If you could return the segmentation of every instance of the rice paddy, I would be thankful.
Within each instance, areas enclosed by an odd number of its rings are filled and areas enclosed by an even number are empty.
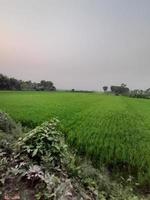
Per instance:
[[[126,171],[136,176],[138,181],[141,183],[149,183],[150,175],[150,100],[139,99],[135,99],[119,96],[104,95],[99,93],[86,93],[52,92],[53,93],[45,92],[0,92],[0,109],[10,114],[15,120],[19,121],[24,125],[31,127],[33,127],[53,117],[57,117],[62,123],[66,131],[69,144],[75,147],[79,153],[86,155],[92,159],[98,166],[104,165],[111,168],[111,169],[116,168]]]

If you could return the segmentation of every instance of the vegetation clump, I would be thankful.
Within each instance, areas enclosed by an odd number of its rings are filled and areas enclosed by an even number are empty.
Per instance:
[[[128,95],[130,90],[129,89],[129,88],[125,86],[127,85],[123,83],[123,84],[120,85],[122,86],[111,86],[111,90],[113,94],[114,93],[116,95]]]
[[[136,98],[150,99],[150,89],[145,90],[147,91],[140,90],[136,89],[138,90],[134,90],[130,92],[129,97]]]
[[[31,91],[55,91],[56,89],[53,83],[54,82],[42,80],[41,79],[40,83],[37,83],[29,81],[18,80],[14,78],[10,78],[2,74],[0,74],[0,90],[15,90],[19,91],[23,90],[24,92],[24,90]]]
[[[72,159],[71,153],[69,153],[66,144],[65,146],[64,138],[58,127],[59,123],[57,119],[53,119],[48,122],[43,123],[42,125],[27,133],[21,138],[19,138],[16,144],[16,149],[13,149],[9,154],[6,152],[6,148],[2,149],[1,147],[1,158],[0,169],[1,171],[0,178],[2,186],[3,196],[8,196],[7,192],[13,195],[14,193],[20,196],[24,195],[25,190],[28,190],[28,193],[32,193],[28,199],[32,199],[31,197],[33,194],[35,198],[43,200],[50,199],[71,199],[69,198],[79,199],[85,196],[89,199],[95,199],[97,195],[93,192],[88,190],[81,185],[79,181],[76,181],[76,186],[74,186],[73,181],[70,176],[72,172],[77,170]],[[17,191],[12,184],[11,185],[12,181],[18,189]],[[7,189],[11,187],[11,191]]]
[[[20,146],[20,151],[21,153],[29,155],[29,157],[30,157],[40,163],[40,162],[43,158],[43,156],[45,156],[49,157],[49,161],[51,161],[52,167],[60,166],[62,162],[62,159],[64,155],[65,151],[65,147],[62,135],[62,133],[58,131],[59,121],[56,119],[52,119],[51,121],[43,123],[42,125],[37,127],[26,134],[23,138],[19,138],[18,146]]]
[[[21,132],[21,126],[14,121],[7,113],[0,111],[0,130],[6,133],[13,134],[13,133],[18,134]]]

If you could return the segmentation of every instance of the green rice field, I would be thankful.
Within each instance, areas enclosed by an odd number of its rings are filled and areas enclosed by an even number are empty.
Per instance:
[[[0,92],[0,109],[10,114],[15,120],[20,121],[24,126],[34,127],[44,121],[48,120],[52,117],[57,117],[61,122],[67,133],[68,142],[77,149],[77,151],[88,156],[98,165],[104,165],[113,168],[118,168],[127,172],[135,175],[140,183],[146,183],[150,184],[150,107],[150,100],[130,98],[121,96],[106,95],[98,93],[80,93],[58,92]]]

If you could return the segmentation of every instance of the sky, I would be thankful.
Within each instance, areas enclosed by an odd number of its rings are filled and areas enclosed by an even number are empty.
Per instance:
[[[102,90],[102,86],[119,85],[125,82],[129,88],[134,89],[138,88],[143,89],[150,88],[150,0],[0,0],[0,73],[9,76],[25,80],[39,81],[43,79],[53,81],[56,88],[65,89]]]

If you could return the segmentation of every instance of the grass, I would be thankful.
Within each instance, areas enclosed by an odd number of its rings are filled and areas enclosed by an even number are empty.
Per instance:
[[[118,96],[104,95],[97,93],[88,94],[80,93],[70,93],[56,92],[52,93],[46,92],[0,92],[0,109],[8,113],[16,120],[27,126],[33,127],[52,117],[56,117],[61,120],[68,133],[68,142],[77,149],[80,153],[85,154],[93,160],[98,166],[105,165],[111,170],[118,169],[135,175],[141,184],[150,184],[149,180],[150,178],[150,100],[136,99]]]

